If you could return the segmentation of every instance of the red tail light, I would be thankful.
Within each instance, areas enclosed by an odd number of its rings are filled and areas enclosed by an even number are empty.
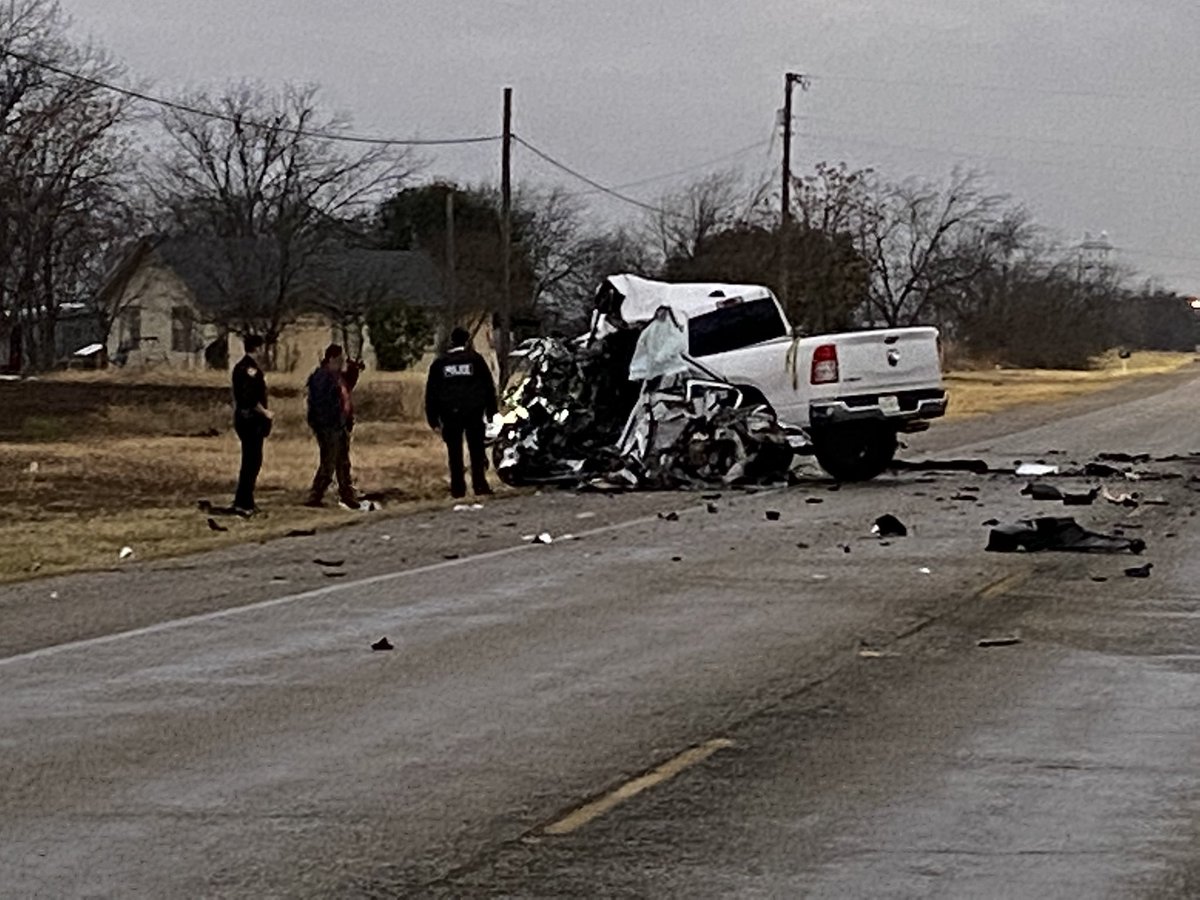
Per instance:
[[[813,356],[811,374],[811,385],[836,383],[840,380],[837,349],[836,345],[827,344],[816,347]]]

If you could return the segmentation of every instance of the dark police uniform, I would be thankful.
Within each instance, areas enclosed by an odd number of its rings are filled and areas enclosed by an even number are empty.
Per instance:
[[[271,422],[257,407],[268,408],[268,393],[264,373],[255,359],[249,353],[233,368],[232,383],[235,413],[234,418],[235,430],[241,443],[242,454],[240,471],[234,506],[237,510],[250,511],[256,510],[255,497],[255,487],[263,462],[263,444],[271,429]]]
[[[457,347],[439,357],[430,368],[426,390],[426,416],[431,427],[440,429],[447,446],[452,494],[455,498],[465,496],[466,490],[463,453],[463,439],[465,435],[470,454],[473,491],[478,495],[492,493],[486,479],[487,461],[485,443],[486,417],[490,418],[497,413],[497,397],[495,383],[489,368],[481,355],[466,347]]]

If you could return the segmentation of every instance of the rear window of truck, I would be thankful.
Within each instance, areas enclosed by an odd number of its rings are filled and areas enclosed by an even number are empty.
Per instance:
[[[688,323],[689,333],[689,354],[695,357],[704,357],[731,351],[787,336],[787,327],[774,301],[768,298],[733,305],[691,318]]]

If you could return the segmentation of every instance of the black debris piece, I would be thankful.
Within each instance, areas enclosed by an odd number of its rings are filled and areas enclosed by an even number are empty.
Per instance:
[[[810,549],[810,544],[803,542],[798,542],[796,545],[798,549],[802,550],[806,550]]]
[[[821,498],[815,497],[810,497],[805,500],[806,504],[815,505],[821,504],[825,501]]]
[[[1124,471],[1109,464],[1094,462],[1089,462],[1084,467],[1082,475],[1092,478],[1104,478],[1123,477]]]
[[[663,521],[674,522],[679,521],[679,512],[671,511],[664,513],[659,513],[658,518]]]
[[[977,646],[981,648],[988,648],[1003,647],[1017,645],[1022,643],[1022,639],[1014,635],[1006,636],[982,638],[977,642]]]
[[[443,559],[447,561],[452,561],[460,559],[461,554],[455,553],[450,553],[446,554],[443,554]]]
[[[956,459],[952,460],[927,460],[915,461],[897,460],[892,464],[891,469],[898,472],[964,472],[980,475],[988,474],[991,470],[989,466],[985,461],[977,459]]]
[[[1037,482],[1028,483],[1021,493],[1023,496],[1027,496],[1036,501],[1051,501],[1055,502],[1064,500],[1064,496],[1060,489],[1053,485]]]
[[[371,645],[372,651],[380,652],[383,651],[391,651],[395,649],[394,645],[389,640],[386,636],[380,639]]]
[[[1084,493],[1071,493],[1063,492],[1062,497],[1064,505],[1069,506],[1089,506],[1093,505],[1100,494],[1100,489],[1096,488]]]
[[[344,578],[348,576],[345,572],[335,571],[325,571],[324,574],[326,578],[337,579]]]
[[[295,529],[287,533],[285,537],[292,538],[301,538],[314,537],[317,533],[315,529]]]
[[[715,514],[719,512],[719,507],[714,503],[709,502],[706,507],[707,512],[711,514]]]
[[[327,568],[339,568],[345,565],[345,560],[330,560],[317,558],[313,560],[316,565]]]
[[[1087,531],[1072,518],[1040,518],[1033,521],[1022,521],[1009,525],[996,527],[991,530],[987,551],[1001,553],[1054,551],[1088,553],[1131,553],[1137,555],[1145,551],[1146,545],[1143,540],[1103,534]]]
[[[1098,583],[1106,583],[1108,580],[1108,578],[1103,576],[1092,576],[1091,581]]]
[[[1153,564],[1149,563],[1142,566],[1127,568],[1124,573],[1126,577],[1140,579],[1145,579],[1150,578]]]
[[[774,510],[767,510],[765,513],[766,520],[771,521],[779,521],[781,517],[780,511]]]
[[[843,544],[839,545],[844,554],[852,554],[852,549],[850,545]]]
[[[1151,461],[1151,455],[1145,453],[1133,454],[1122,452],[1106,452],[1097,454],[1096,459],[1100,462],[1134,464],[1143,464]]]
[[[1160,497],[1155,497],[1153,498],[1144,498],[1141,502],[1146,505],[1155,506],[1167,506],[1171,504],[1167,499]]]
[[[978,495],[970,494],[959,493],[949,498],[953,502],[976,503],[978,500]]]
[[[214,532],[228,532],[229,529],[225,526],[216,521],[216,519],[210,517],[207,521],[209,529]]]
[[[983,527],[991,527],[998,526],[1001,522],[997,519],[990,519],[982,523]]]
[[[908,528],[902,521],[892,514],[885,514],[877,519],[874,525],[873,532],[881,539],[904,537],[908,536]]]
[[[722,494],[718,493],[710,493],[701,495],[701,499],[708,501],[718,501],[722,499]]]
[[[672,556],[672,561],[677,563],[683,561],[683,557],[679,556],[674,556],[673,558]]]

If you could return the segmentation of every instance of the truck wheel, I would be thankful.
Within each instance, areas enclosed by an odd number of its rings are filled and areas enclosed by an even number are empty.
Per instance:
[[[897,432],[891,428],[864,426],[846,426],[822,431],[814,436],[813,442],[815,455],[820,466],[838,482],[855,482],[868,481],[883,473],[893,461],[898,448]]]

